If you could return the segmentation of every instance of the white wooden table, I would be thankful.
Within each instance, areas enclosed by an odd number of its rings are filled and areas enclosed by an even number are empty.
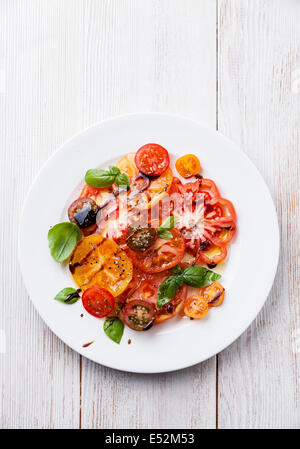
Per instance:
[[[6,336],[6,354],[0,354],[0,428],[293,428],[300,427],[300,271],[299,267],[300,221],[299,175],[300,115],[300,0],[0,0],[0,95],[1,219],[0,236],[1,254],[0,351],[4,352],[4,336]],[[99,366],[76,354],[55,337],[42,321],[30,302],[21,278],[17,258],[17,240],[18,220],[26,192],[42,164],[68,138],[90,125],[110,116],[135,111],[161,111],[183,114],[217,128],[240,145],[264,176],[276,204],[281,228],[281,256],[276,280],[267,303],[258,317],[240,339],[217,356],[190,369],[164,375],[137,375],[119,372]]]

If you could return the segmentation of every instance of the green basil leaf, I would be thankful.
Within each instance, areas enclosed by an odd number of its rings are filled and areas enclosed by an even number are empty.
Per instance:
[[[105,333],[110,339],[119,344],[122,338],[124,329],[124,325],[122,321],[118,318],[114,316],[113,317],[109,317],[105,320],[103,328]]]
[[[182,274],[183,270],[182,269],[179,265],[176,265],[173,270],[173,273],[174,275],[178,275]]]
[[[65,223],[60,223],[51,228],[48,233],[48,238],[49,246],[51,254],[55,261],[60,263],[66,260],[71,254],[76,244],[81,238],[81,233],[79,228],[76,224],[68,222],[63,222]]]
[[[131,187],[130,186],[130,181],[128,175],[125,173],[120,173],[116,176],[115,181],[115,183],[118,187],[123,186]]]
[[[162,239],[169,240],[173,238],[173,236],[171,232],[167,230],[159,230],[158,228],[158,236]]]
[[[108,171],[100,169],[91,169],[87,171],[85,176],[85,180],[87,184],[93,187],[100,188],[105,188],[110,186],[114,183],[115,177],[115,175],[109,173]]]
[[[212,271],[200,266],[189,266],[184,270],[182,275],[185,283],[192,287],[201,288],[207,286],[221,278],[222,276]]]
[[[158,290],[157,299],[157,307],[160,308],[169,302],[174,296],[178,290],[183,284],[184,283],[183,276],[181,275],[172,275],[163,281],[160,285]]]
[[[120,174],[121,173],[119,168],[115,166],[109,166],[109,171],[108,169],[109,174],[114,175],[112,176],[116,176]]]
[[[65,288],[59,292],[55,297],[54,299],[58,301],[62,302],[66,304],[73,304],[79,300],[80,296],[78,292],[78,291],[73,288]]]

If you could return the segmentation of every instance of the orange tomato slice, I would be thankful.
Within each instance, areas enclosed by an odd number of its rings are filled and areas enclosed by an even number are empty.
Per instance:
[[[215,282],[206,287],[198,289],[198,294],[190,296],[185,303],[184,308],[184,314],[189,317],[196,319],[203,318],[211,307],[215,307],[219,306],[223,303],[225,295],[225,290],[223,286],[217,282]]]
[[[71,256],[69,267],[75,282],[82,290],[86,290],[90,286],[97,285],[108,290],[114,296],[118,296],[126,289],[132,278],[133,265],[131,261],[124,251],[113,241],[98,235],[93,234],[80,240],[75,247]]]
[[[118,161],[116,165],[120,170],[121,172],[126,173],[129,177],[131,179],[138,174],[138,170],[135,164],[135,153],[129,153],[123,157]]]
[[[195,175],[200,171],[201,167],[199,159],[195,155],[191,154],[188,154],[183,156],[178,159],[177,160],[175,165],[178,172],[182,177],[187,178],[188,178]]]
[[[184,314],[189,317],[195,319],[199,319],[204,317],[207,313],[209,309],[208,304],[208,303],[202,292],[201,293],[200,290],[198,295],[193,295],[186,300],[184,307]]]
[[[219,283],[215,282],[205,288],[204,291],[204,295],[208,302],[208,306],[211,307],[215,307],[219,306],[223,303],[225,295],[225,290],[223,286]]]
[[[146,190],[149,202],[148,203],[148,209],[155,206],[169,191],[171,187],[173,179],[173,173],[170,167],[165,172],[156,179],[151,182],[147,190]]]

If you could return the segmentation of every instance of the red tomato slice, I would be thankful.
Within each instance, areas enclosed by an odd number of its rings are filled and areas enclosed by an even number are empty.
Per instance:
[[[93,187],[86,184],[85,184],[79,198],[92,198],[92,199],[96,198],[100,191],[100,189],[98,188]]]
[[[187,287],[184,285],[180,288],[170,302],[161,308],[157,310],[157,292],[160,285],[165,279],[173,274],[173,270],[165,271],[160,273],[148,274],[142,272],[135,267],[133,278],[127,290],[121,295],[117,299],[120,306],[125,303],[142,302],[150,303],[155,309],[155,319],[154,324],[158,324],[174,317],[182,310],[185,299],[186,301],[187,291]],[[122,319],[125,319],[124,314]],[[122,314],[120,314],[121,318]]]
[[[136,165],[141,172],[149,176],[158,176],[165,172],[169,166],[170,162],[168,151],[164,148],[157,144],[151,143],[143,146],[138,150],[135,157],[135,161]]]
[[[215,198],[219,198],[220,196],[219,190],[218,189],[216,185],[212,180],[203,178],[201,181],[200,187],[199,190],[200,193],[204,193],[208,195],[210,199]]]
[[[139,253],[129,250],[129,255],[132,259],[134,265],[141,270],[147,273],[158,273],[170,269],[179,263],[183,258],[185,250],[185,243],[180,233],[177,229],[173,229],[170,231],[174,237],[169,240],[157,239],[152,247],[142,253]]]
[[[199,257],[198,261],[202,261],[203,262],[211,267],[216,265],[225,259],[227,255],[227,250],[225,246],[217,246],[213,245],[206,250],[204,251],[200,251],[199,253]]]
[[[229,222],[230,226],[232,222],[235,222],[236,218],[236,213],[233,205],[229,200],[222,198],[215,198],[210,201],[210,205],[218,212],[218,216],[214,219],[222,226],[222,224],[224,228]]]
[[[177,292],[170,302],[158,310],[157,316],[154,324],[158,324],[168,320],[175,317],[177,315],[182,311],[185,300],[186,300],[187,294],[188,289],[186,285],[183,285]]]
[[[234,224],[233,222],[228,226],[223,228],[215,232],[215,234],[211,236],[211,242],[215,244],[217,246],[224,246],[228,244],[233,238],[235,234],[236,230],[235,222]]]
[[[99,286],[95,285],[85,290],[82,296],[82,301],[83,305],[87,312],[96,317],[100,318],[104,317],[108,315],[112,312],[114,308],[115,300],[112,294],[103,288]]]

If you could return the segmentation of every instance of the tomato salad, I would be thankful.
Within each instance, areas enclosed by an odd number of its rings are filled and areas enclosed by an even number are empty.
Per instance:
[[[215,182],[202,177],[200,160],[193,154],[184,155],[175,161],[176,174],[170,167],[170,157],[168,151],[158,144],[151,143],[143,146],[137,151],[125,155],[113,166],[103,169],[89,169],[84,177],[86,182],[79,196],[68,208],[69,221],[55,225],[48,233],[49,245],[52,257],[58,262],[69,261],[69,269],[78,289],[65,288],[54,298],[66,304],[74,304],[82,295],[82,304],[87,312],[97,318],[105,318],[104,331],[115,343],[120,343],[125,325],[136,331],[145,331],[158,324],[175,317],[203,318],[211,308],[222,305],[226,289],[218,282],[222,276],[212,270],[227,257],[227,251],[236,231],[236,213],[233,205],[229,200],[222,198]]]

